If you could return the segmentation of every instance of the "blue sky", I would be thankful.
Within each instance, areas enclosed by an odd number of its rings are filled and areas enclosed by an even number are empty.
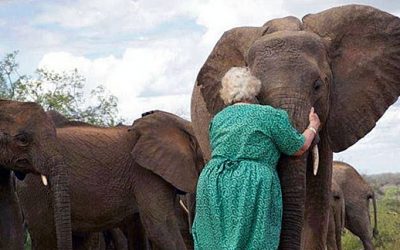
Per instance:
[[[119,98],[121,115],[129,122],[138,117],[142,112],[154,109],[160,109],[176,113],[184,117],[189,117],[191,91],[198,72],[213,47],[224,31],[237,26],[260,26],[270,19],[291,15],[300,18],[306,14],[318,12],[334,6],[352,3],[367,4],[396,15],[400,16],[400,1],[380,1],[376,0],[356,1],[278,0],[274,1],[256,0],[167,0],[78,0],[71,1],[29,0],[0,0],[0,57],[14,50],[19,50],[20,73],[32,75],[35,68],[44,67],[59,71],[67,71],[76,68],[87,78],[87,87],[92,88],[100,84],[105,85],[108,90]],[[351,148],[335,156],[336,159],[347,161],[363,173],[400,172],[400,165],[397,158],[400,151],[400,103],[399,101],[387,111],[373,131]]]

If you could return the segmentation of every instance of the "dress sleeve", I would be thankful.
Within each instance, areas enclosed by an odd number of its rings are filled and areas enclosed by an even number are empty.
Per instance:
[[[305,142],[305,137],[295,129],[292,125],[288,116],[287,112],[283,110],[278,110],[274,116],[274,119],[271,119],[272,123],[270,130],[271,135],[273,141],[282,153],[288,155],[292,155],[302,148]]]

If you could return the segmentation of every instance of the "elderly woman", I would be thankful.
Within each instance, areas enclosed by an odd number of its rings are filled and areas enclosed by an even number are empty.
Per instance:
[[[234,67],[227,72],[222,80],[222,88],[219,95],[228,106],[214,116],[210,124],[209,131],[212,153],[211,159],[205,167],[200,176],[197,187],[196,214],[193,227],[193,233],[195,248],[199,250],[252,249],[277,249],[279,244],[282,212],[282,201],[280,184],[276,168],[281,154],[299,156],[308,150],[320,125],[319,119],[312,108],[309,116],[310,126],[301,134],[292,126],[286,112],[266,105],[259,105],[256,97],[259,93],[261,86],[260,81],[251,74],[248,68]]]

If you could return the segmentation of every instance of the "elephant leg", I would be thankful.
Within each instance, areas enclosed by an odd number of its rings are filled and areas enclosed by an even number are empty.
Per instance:
[[[352,231],[350,230],[352,233],[359,237],[362,242],[363,246],[365,250],[373,250],[375,249],[372,243],[372,234],[371,230],[369,230],[368,225],[360,225],[357,229]]]
[[[103,232],[103,234],[106,248],[104,249],[109,250],[128,250],[128,244],[127,239],[122,231],[118,228],[114,228]]]
[[[373,250],[375,249],[373,245],[371,240],[369,239],[364,239],[366,240],[362,240],[363,245],[365,250]]]
[[[146,250],[150,249],[149,243],[145,233],[145,230],[142,223],[140,219],[140,215],[137,213],[133,215],[124,220],[124,223],[122,227],[121,227],[128,241],[128,249],[133,250]]]
[[[351,209],[349,209],[349,214],[346,214],[346,228],[348,228],[352,233],[358,237],[359,237],[363,244],[365,250],[374,250],[375,248],[373,247],[372,240],[372,231],[369,220],[369,210],[365,211],[361,208],[359,208],[356,210],[354,209],[354,205],[350,204]]]
[[[73,237],[73,249],[76,250],[106,250],[105,244],[104,243],[103,234],[99,232],[92,232],[90,233],[84,233],[74,234]]]
[[[24,239],[22,215],[14,189],[13,181],[11,176],[10,171],[1,169],[0,172],[0,249],[11,249],[16,250],[23,249]]]
[[[135,184],[135,197],[138,205],[140,217],[149,240],[159,249],[164,249],[168,250],[173,249],[177,250],[186,249],[183,239],[181,235],[176,214],[175,213],[175,199],[176,197],[175,188],[160,177],[145,169],[140,169],[141,173]]]

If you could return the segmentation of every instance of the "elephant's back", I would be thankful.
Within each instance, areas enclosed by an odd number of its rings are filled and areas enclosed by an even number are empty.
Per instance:
[[[133,142],[130,137],[126,128],[107,128],[85,127],[69,127],[67,128],[63,128],[57,129],[57,138],[61,152],[66,159],[67,163],[71,165],[76,164],[81,164],[83,163],[89,166],[93,165],[102,165],[106,168],[110,168],[117,162],[125,161],[123,162],[130,161],[130,152],[132,149]]]
[[[132,201],[133,197],[126,195],[132,193],[135,171],[139,166],[134,163],[130,153],[132,149],[130,137],[126,128],[66,127],[57,130],[57,136],[62,153],[67,166],[69,167],[70,179],[69,179],[71,194],[74,227],[80,230],[94,230],[98,227],[102,227],[120,222],[126,214],[130,214],[134,212],[137,207]],[[89,205],[94,206],[88,214],[87,206]]]

